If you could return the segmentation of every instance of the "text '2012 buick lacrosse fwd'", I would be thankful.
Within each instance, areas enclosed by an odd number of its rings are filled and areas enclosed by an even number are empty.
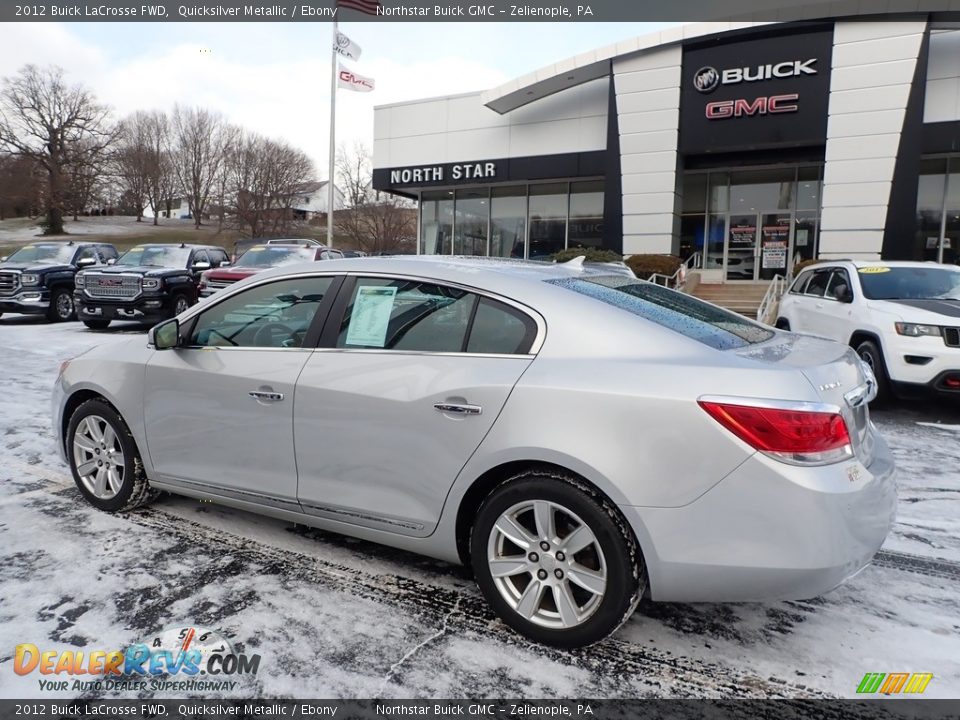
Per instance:
[[[406,549],[471,567],[482,592],[506,624],[537,641],[568,648],[590,644],[618,629],[644,594],[655,601],[723,601],[808,598],[830,590],[866,566],[886,538],[896,505],[893,457],[870,421],[867,404],[875,391],[872,376],[851,349],[834,342],[772,329],[689,296],[641,280],[580,265],[422,256],[344,260],[282,267],[246,279],[141,336],[96,348],[63,365],[52,399],[57,444],[86,500],[104,511],[123,511],[145,503],[161,490],[213,501]]]

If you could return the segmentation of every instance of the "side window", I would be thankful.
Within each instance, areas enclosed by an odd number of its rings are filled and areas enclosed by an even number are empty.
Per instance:
[[[833,271],[826,293],[827,298],[838,300],[849,292],[851,288],[849,278],[846,271],[842,269],[837,269]]]
[[[802,273],[796,280],[790,290],[791,293],[802,293],[805,286],[813,275],[812,271],[807,271]]]
[[[80,261],[93,259],[95,263],[101,263],[95,248],[92,246],[83,249],[78,252],[74,260],[74,264],[78,264]]]
[[[189,345],[202,347],[247,347],[300,348],[314,318],[332,282],[332,277],[313,277],[284,280],[255,287],[228,298],[214,305],[200,315],[190,334]]]
[[[118,253],[114,247],[110,246],[99,246],[99,251],[102,258],[104,262],[109,260],[118,258]]]
[[[828,283],[832,274],[831,269],[815,271],[808,285],[806,286],[804,294],[819,297],[823,297]]]
[[[431,352],[463,352],[467,334],[477,297],[465,291],[437,284],[410,280],[370,278],[358,278],[342,321],[336,347],[341,348],[370,349],[384,349]]]
[[[218,267],[224,262],[229,261],[225,251],[219,250],[212,250],[209,251],[212,267]]]
[[[472,323],[466,352],[477,353],[504,354],[525,354],[529,351],[537,332],[536,323],[526,314],[503,303],[486,298],[481,298]]]
[[[194,252],[191,264],[191,268],[199,263],[210,263],[210,259],[208,254],[206,250],[199,250]]]

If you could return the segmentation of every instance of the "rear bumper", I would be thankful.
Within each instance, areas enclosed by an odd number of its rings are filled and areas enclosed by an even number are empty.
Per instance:
[[[745,601],[810,598],[829,591],[864,568],[884,542],[893,521],[896,504],[895,470],[891,453],[883,440],[877,437],[874,460],[868,469],[856,460],[813,469],[785,465],[757,453],[717,485],[688,506],[677,508],[622,507],[638,535],[647,563],[653,600],[688,602]]]

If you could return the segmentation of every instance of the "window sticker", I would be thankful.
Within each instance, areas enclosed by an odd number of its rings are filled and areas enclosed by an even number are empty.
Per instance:
[[[858,272],[862,274],[876,274],[881,273],[890,272],[890,267],[874,266],[870,267],[863,267],[858,269]]]
[[[253,253],[263,252],[265,248],[259,247],[255,247],[250,249],[249,248],[248,252]]]
[[[398,287],[360,286],[354,302],[346,338],[346,345],[384,348],[389,324]]]

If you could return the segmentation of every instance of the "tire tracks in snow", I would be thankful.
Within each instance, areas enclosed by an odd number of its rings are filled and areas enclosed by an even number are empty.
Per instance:
[[[496,617],[478,593],[393,574],[369,572],[292,549],[277,547],[191,520],[156,505],[114,516],[167,537],[174,535],[181,541],[220,556],[236,553],[248,561],[275,568],[292,579],[377,602],[393,605],[445,630],[444,635],[469,635],[496,642],[505,653],[513,649],[541,656],[550,661],[588,671],[612,687],[627,682],[643,687],[652,696],[763,698],[832,697],[819,691],[796,683],[743,672],[729,666],[677,655],[611,637],[584,650],[564,651],[536,644],[510,631]],[[60,472],[24,464],[10,469],[47,481],[47,486],[22,493],[30,495],[50,495],[79,502],[83,501],[70,478]]]

